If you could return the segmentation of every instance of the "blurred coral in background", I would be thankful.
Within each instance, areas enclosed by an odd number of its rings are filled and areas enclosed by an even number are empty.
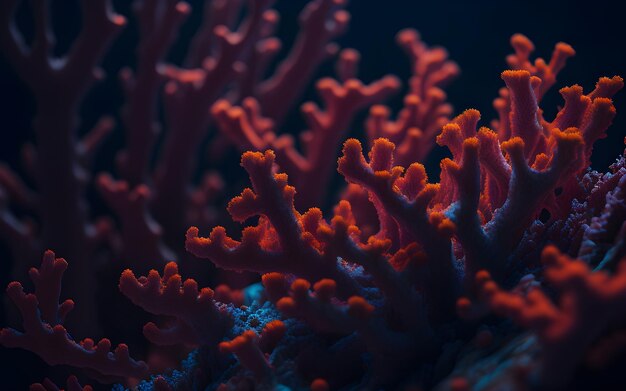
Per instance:
[[[470,108],[456,115],[444,89],[461,73],[444,48],[427,45],[417,31],[404,28],[395,37],[411,71],[407,81],[390,74],[360,80],[361,53],[336,43],[349,27],[351,17],[345,0],[302,1],[297,34],[285,46],[276,36],[280,19],[273,0],[208,0],[191,5],[179,0],[135,0],[132,15],[117,14],[109,0],[80,0],[80,31],[67,42],[55,38],[57,2],[6,0],[0,4],[0,44],[3,56],[34,99],[33,138],[20,149],[21,163],[0,165],[0,230],[8,283],[0,341],[8,372],[15,371],[6,389],[24,389],[32,379],[31,390],[85,389],[194,390],[332,390],[373,389],[502,390],[620,388],[626,353],[626,154],[601,171],[591,169],[596,141],[625,131],[610,128],[617,113],[612,99],[624,85],[621,76],[600,77],[593,89],[559,84],[558,76],[575,52],[569,44],[557,43],[550,57],[532,59],[534,44],[522,34],[512,35],[500,92],[492,104],[498,117],[482,125],[480,111]],[[118,112],[103,110],[88,97],[96,85],[115,77],[102,70],[125,29],[135,29],[135,57],[119,70],[120,93],[107,96],[123,101]],[[557,88],[562,98],[555,111],[543,98]],[[252,187],[246,186],[233,156],[238,156]],[[190,33],[185,20],[199,14],[196,29]],[[328,73],[327,62],[334,65],[333,75],[317,79],[320,69]],[[101,152],[113,157],[108,165],[97,162]],[[299,106],[305,129],[292,119]],[[312,84],[320,102],[308,101]],[[440,171],[427,169],[434,158]],[[32,352],[21,357],[13,347]],[[112,149],[108,138],[121,139]]]

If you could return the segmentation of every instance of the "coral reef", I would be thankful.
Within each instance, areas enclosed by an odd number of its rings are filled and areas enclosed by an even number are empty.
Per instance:
[[[16,25],[16,14],[25,10],[20,0],[6,0],[0,6],[0,46],[3,54],[28,86],[37,104],[33,124],[37,144],[24,146],[22,176],[6,165],[0,166],[0,234],[12,254],[13,281],[8,286],[7,326],[0,331],[2,349],[19,348],[32,352],[49,365],[72,370],[31,385],[31,390],[59,390],[55,383],[67,380],[66,390],[88,390],[110,384],[116,390],[285,390],[384,389],[491,390],[570,389],[602,376],[610,380],[624,363],[626,320],[621,310],[626,304],[626,154],[603,173],[590,169],[594,143],[605,136],[617,112],[611,99],[623,86],[622,77],[601,77],[590,93],[575,85],[559,89],[563,102],[552,119],[543,113],[542,100],[575,50],[558,42],[550,59],[529,60],[534,47],[526,36],[514,34],[501,89],[493,105],[499,117],[480,127],[481,112],[470,108],[455,117],[443,89],[460,71],[442,47],[429,47],[415,30],[401,30],[395,40],[408,56],[411,72],[402,106],[395,117],[383,102],[401,90],[402,81],[389,74],[366,84],[358,79],[359,52],[333,42],[347,29],[350,18],[345,0],[310,0],[300,13],[300,32],[281,61],[281,41],[274,36],[279,19],[272,0],[205,0],[202,20],[181,62],[166,59],[192,6],[179,0],[133,1],[138,32],[136,63],[120,71],[125,101],[120,113],[102,117],[87,134],[80,136],[80,105],[91,86],[106,76],[99,66],[111,42],[129,22],[113,12],[109,0],[81,0],[82,29],[63,57],[57,57],[48,0],[31,2],[34,33],[30,43]],[[336,78],[326,77],[314,83],[322,105],[307,101],[300,107],[307,127],[296,140],[284,125],[320,65],[334,59]],[[236,151],[251,184],[220,209],[221,200],[241,185],[229,172],[210,171],[200,156],[206,148],[215,162]],[[100,172],[92,163],[97,149],[117,130],[125,132],[125,143],[115,156],[115,169]],[[434,147],[447,148],[437,184],[428,176],[424,162]],[[368,155],[357,138],[346,138],[355,119],[366,109],[363,138]],[[88,338],[104,334],[120,339],[130,328],[129,345]],[[334,186],[336,170],[347,184],[340,189]],[[122,296],[99,293],[115,289],[114,275]],[[201,287],[208,280],[219,281],[215,288]],[[334,209],[323,210],[338,196]]]

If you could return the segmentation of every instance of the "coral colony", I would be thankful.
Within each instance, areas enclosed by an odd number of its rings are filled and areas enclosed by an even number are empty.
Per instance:
[[[616,113],[611,98],[624,86],[621,77],[600,78],[592,92],[575,85],[559,89],[564,102],[554,118],[545,118],[539,104],[575,50],[558,42],[549,61],[530,58],[534,45],[523,35],[514,35],[499,97],[493,102],[499,117],[482,127],[480,112],[471,108],[455,117],[442,88],[460,72],[442,48],[427,46],[415,30],[402,30],[396,38],[413,67],[402,109],[395,115],[382,102],[400,89],[401,81],[390,75],[365,85],[356,77],[360,53],[332,42],[346,29],[350,19],[343,0],[311,0],[300,13],[300,32],[284,58],[277,60],[282,43],[272,35],[279,20],[270,0],[206,0],[203,23],[192,38],[183,65],[168,64],[164,59],[191,7],[179,0],[136,1],[134,22],[139,31],[136,65],[120,72],[125,95],[119,123],[106,116],[80,140],[78,108],[87,91],[104,75],[98,66],[108,47],[128,21],[113,13],[108,0],[82,0],[82,30],[63,58],[54,58],[48,1],[32,1],[33,39],[27,45],[14,20],[21,0],[0,1],[2,53],[34,95],[36,144],[24,147],[22,177],[2,166],[1,234],[12,252],[14,281],[7,286],[7,327],[0,332],[2,350],[18,348],[33,352],[49,365],[72,370],[30,386],[32,390],[85,390],[113,384],[114,389],[165,390],[487,390],[566,389],[615,367],[626,348],[626,158],[620,157],[605,174],[589,169],[594,142],[604,137]],[[212,151],[236,146],[251,185],[228,203],[226,219],[214,200],[238,184],[207,170],[198,181],[198,148],[209,133]],[[297,143],[282,126],[322,61],[336,61],[336,76],[316,81],[321,104],[305,103],[301,108],[308,128]],[[124,129],[125,143],[111,172],[91,175],[94,152],[113,129]],[[442,160],[439,184],[429,179],[422,163],[436,143],[449,149],[451,157]],[[225,281],[247,281],[245,290],[222,284],[212,289],[180,275],[196,270],[223,276]],[[142,329],[144,338],[130,346],[88,338]],[[367,109],[364,143],[345,136],[356,115]],[[89,185],[94,183],[109,213],[93,218]],[[347,183],[338,196],[331,185],[336,169]],[[125,303],[96,293],[118,290],[125,296]],[[340,197],[333,209],[318,209],[330,197]],[[101,275],[106,267],[113,269],[118,285]],[[219,270],[193,267],[212,262]],[[116,324],[106,312],[119,311]],[[232,221],[245,224],[240,234]]]

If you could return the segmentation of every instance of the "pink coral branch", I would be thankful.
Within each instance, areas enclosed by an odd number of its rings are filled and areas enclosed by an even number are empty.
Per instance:
[[[539,171],[529,167],[523,155],[524,145],[522,139],[514,138],[502,144],[503,149],[509,154],[512,168],[512,175],[507,200],[487,228],[488,232],[493,232],[493,241],[503,248],[512,248],[521,235],[523,228],[537,212],[541,204],[553,189],[579,171],[582,160],[584,143],[580,134],[577,129],[571,128],[564,131],[553,131],[551,139],[556,143],[556,149],[545,170]],[[520,228],[512,229],[516,225]],[[531,191],[524,191],[520,189],[526,189]]]
[[[115,128],[115,123],[114,119],[108,116],[104,116],[98,120],[93,128],[81,139],[76,148],[78,157],[82,166],[88,171],[90,171],[92,162],[97,151],[102,144]]]
[[[258,40],[250,52],[245,64],[243,75],[240,76],[234,89],[229,95],[229,99],[233,101],[238,101],[246,97],[251,97],[255,96],[263,81],[263,79],[277,54],[280,52],[282,45],[281,41],[273,35],[277,27],[279,20],[279,14],[274,10],[269,10],[263,14],[263,22],[259,28]],[[297,99],[296,95],[293,99]]]
[[[74,301],[67,299],[59,306],[59,301],[61,293],[61,283],[62,277],[68,266],[66,260],[59,258],[55,260],[55,254],[49,250],[45,252],[40,268],[30,268],[29,275],[35,287],[35,296],[38,301],[38,306],[42,320],[52,326],[55,326],[64,322],[66,315],[74,308]]]
[[[193,37],[189,51],[186,60],[186,65],[191,68],[200,67],[205,58],[210,56],[215,48],[216,43],[215,28],[219,26],[225,26],[231,29],[235,23],[237,15],[240,12],[244,2],[243,0],[210,0],[205,2],[204,9],[203,22],[197,34]]]
[[[530,75],[538,78],[542,83],[535,83],[532,88],[538,104],[545,94],[556,82],[556,78],[559,72],[563,69],[568,58],[573,56],[575,52],[572,47],[567,44],[560,42],[556,44],[549,63],[541,58],[537,58],[533,65],[530,61],[530,55],[534,50],[534,45],[527,37],[521,34],[516,34],[511,37],[510,42],[516,53],[507,56],[507,63],[511,69],[527,71]],[[511,97],[507,89],[500,89],[500,97],[495,99],[493,105],[499,115],[499,120],[493,121],[492,127],[497,130],[501,140],[506,140],[511,137],[511,125],[509,115],[511,111]]]
[[[482,222],[478,213],[480,198],[480,170],[478,153],[479,147],[479,138],[472,137],[464,140],[462,146],[462,160],[461,165],[449,159],[445,159],[440,163],[457,184],[458,204],[452,213],[457,228],[456,235],[464,249],[466,273],[471,274],[476,272],[486,249],[481,248],[481,243],[488,243],[488,239],[481,226]]]
[[[347,334],[360,327],[361,322],[366,320],[372,315],[374,308],[361,297],[353,296],[348,299],[347,305],[340,305],[330,301],[335,294],[337,286],[334,280],[324,279],[316,283],[314,287],[317,295],[313,296],[309,294],[310,283],[302,279],[297,279],[291,284],[290,295],[279,300],[276,304],[279,310],[289,316],[302,318],[312,327],[321,332]]]
[[[2,14],[3,18],[3,27],[0,33],[1,38],[0,42],[7,52],[8,57],[25,81],[29,84],[40,103],[52,104],[56,101],[74,105],[94,79],[94,68],[111,40],[125,23],[124,18],[111,12],[108,0],[82,1],[83,29],[68,53],[65,61],[60,65],[53,61],[51,55],[54,38],[50,30],[47,8],[48,1],[37,2],[33,10],[35,22],[35,38],[31,47],[27,48],[13,22],[13,14],[21,0],[12,0],[3,4]],[[53,100],[48,92],[56,85],[63,85],[62,93],[63,99],[59,99],[57,94]]]
[[[273,351],[285,334],[287,330],[286,325],[282,321],[278,320],[273,320],[265,324],[259,337],[259,346],[262,351],[266,353]]]
[[[31,265],[28,263],[39,255],[41,243],[36,236],[36,223],[28,218],[19,217],[11,211],[13,205],[29,210],[36,209],[37,197],[10,168],[4,165],[0,165],[0,235],[8,246],[15,261],[13,265],[14,275],[23,275],[25,270]]]
[[[506,71],[502,73],[502,78],[506,84],[508,89],[511,102],[511,109],[509,115],[509,121],[511,128],[511,137],[520,137],[524,142],[525,147],[524,151],[527,160],[533,152],[539,140],[539,137],[543,134],[543,130],[539,122],[538,101],[533,87],[543,82],[537,77],[532,77],[528,71]]]
[[[581,174],[594,141],[603,136],[614,114],[612,103],[606,98],[591,98],[582,94],[582,88],[575,86],[560,90],[566,102],[552,123],[546,123],[537,104],[536,87],[543,82],[525,70],[505,71],[502,75],[510,92],[511,102],[509,121],[513,137],[500,143],[496,134],[485,127],[476,132],[479,113],[474,110],[468,110],[444,127],[436,142],[451,149],[454,159],[442,161],[441,186],[449,190],[437,196],[436,201],[451,207],[447,212],[457,224],[457,236],[463,246],[463,252],[469,271],[487,268],[499,279],[510,252],[518,243],[529,224],[542,208],[547,208],[556,220],[567,212],[577,191],[577,176]],[[611,89],[616,90],[620,80],[612,80]],[[563,187],[562,195],[555,196],[554,189]],[[507,160],[503,156],[502,149],[507,153]],[[527,141],[534,144],[528,148]]]
[[[268,148],[276,137],[274,130],[274,121],[263,116],[260,111],[260,105],[258,101],[253,98],[249,97],[243,100],[241,106],[234,106],[228,100],[224,99],[219,100],[212,106],[211,111],[222,133],[236,146],[241,150],[247,150],[262,151]]]

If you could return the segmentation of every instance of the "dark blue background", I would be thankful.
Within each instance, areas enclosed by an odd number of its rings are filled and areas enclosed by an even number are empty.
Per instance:
[[[350,29],[339,41],[344,47],[354,47],[362,53],[361,76],[366,82],[387,73],[397,74],[405,80],[409,74],[408,61],[394,43],[394,33],[405,27],[418,28],[427,44],[446,46],[452,59],[460,65],[463,74],[447,90],[457,113],[469,107],[480,109],[485,125],[496,115],[490,104],[503,84],[498,75],[505,69],[504,56],[510,52],[509,37],[516,32],[524,33],[535,43],[537,55],[548,59],[555,43],[561,40],[570,44],[578,51],[560,76],[557,86],[546,97],[543,106],[549,118],[561,101],[557,91],[560,87],[577,83],[590,90],[599,76],[626,75],[624,14],[620,2],[602,1],[585,2],[569,1],[431,1],[425,2],[394,0],[381,1],[353,0],[349,7],[352,17]],[[17,147],[31,136],[30,124],[34,108],[28,92],[4,61],[0,59],[0,158],[15,163]],[[103,114],[117,115],[122,101],[116,74],[121,67],[133,63],[136,32],[132,23],[114,43],[103,64],[110,77],[92,90],[83,106],[83,131],[88,128]],[[52,0],[53,25],[58,36],[57,52],[63,53],[81,26],[77,0]],[[607,140],[598,142],[593,161],[595,168],[604,169],[622,150],[622,138],[626,124],[622,112],[623,92],[615,98],[618,115]],[[306,2],[302,0],[278,0],[276,6],[282,17],[278,35],[288,47],[297,30],[296,16]],[[189,37],[200,19],[200,12],[191,15],[181,32],[180,41],[171,51],[170,58],[175,61],[184,54]],[[112,161],[112,152],[123,144],[122,132],[118,129],[98,158],[104,168]],[[298,111],[292,117],[286,131],[297,132],[301,127]],[[115,0],[115,9],[126,15],[130,14],[128,0]],[[27,12],[20,12],[20,21],[25,27],[29,24]],[[199,11],[202,1],[191,0],[194,9]],[[353,126],[355,136],[360,134],[360,122]],[[331,66],[325,66],[320,72],[328,74]],[[396,107],[402,102],[399,98],[391,101]],[[310,90],[306,98],[316,98]]]

